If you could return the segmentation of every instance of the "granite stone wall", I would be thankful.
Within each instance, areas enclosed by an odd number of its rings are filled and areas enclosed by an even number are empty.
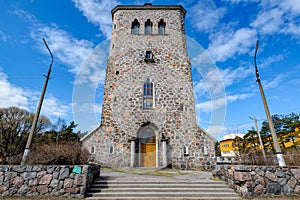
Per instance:
[[[131,156],[131,141],[136,139],[136,154],[140,154],[139,143],[143,128],[149,123],[155,132],[156,137],[157,167],[163,165],[162,157],[162,141],[167,138],[167,163],[176,168],[194,168],[199,167],[204,168],[215,164],[214,139],[207,133],[196,125],[196,119],[191,67],[186,45],[186,40],[184,22],[185,13],[183,7],[155,6],[128,6],[128,9],[121,7],[114,10],[110,54],[107,64],[101,120],[101,125],[82,140],[85,147],[94,149],[94,160],[100,164],[112,167],[129,167]],[[143,109],[143,86],[147,79],[151,80],[154,90],[153,108]],[[144,34],[144,24],[149,18],[153,24],[152,34]],[[136,19],[140,22],[139,34],[131,34],[132,22]],[[158,23],[162,18],[166,24],[165,34],[158,34]],[[152,62],[145,62],[146,51],[151,51],[153,55]],[[188,149],[189,155],[184,156],[184,148]],[[140,166],[137,155],[136,167]]]
[[[212,172],[214,177],[217,177],[227,182],[231,188],[232,188],[242,196],[245,197],[265,197],[277,195],[300,195],[300,167],[290,167],[268,166],[239,166],[221,165],[217,165],[215,169]]]
[[[0,196],[36,196],[40,195],[63,196],[70,196],[74,197],[83,198],[87,189],[94,179],[100,176],[100,166],[94,165],[68,166],[42,166],[38,165],[34,166],[28,165],[24,166],[16,165],[2,165],[0,168]]]

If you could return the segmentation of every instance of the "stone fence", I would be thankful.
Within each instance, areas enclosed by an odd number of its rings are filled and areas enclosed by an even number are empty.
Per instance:
[[[27,165],[23,166],[19,165],[0,165],[0,196],[36,196],[41,195],[64,196],[70,196],[74,197],[83,198],[86,190],[92,182],[94,178],[100,177],[100,165],[61,166],[42,166],[38,165],[34,166]]]
[[[245,166],[237,165],[233,166],[225,165],[217,165],[215,169],[212,172],[214,177],[217,177],[227,182],[231,188],[232,188],[243,197],[264,197],[278,195],[300,195],[300,167],[259,166]]]

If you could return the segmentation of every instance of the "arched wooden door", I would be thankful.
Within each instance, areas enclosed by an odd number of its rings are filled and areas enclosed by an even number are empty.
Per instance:
[[[140,166],[143,167],[156,166],[156,138],[155,133],[152,129],[148,128],[142,132],[140,139]]]

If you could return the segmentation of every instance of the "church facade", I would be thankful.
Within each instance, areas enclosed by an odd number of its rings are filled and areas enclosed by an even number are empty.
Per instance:
[[[147,4],[141,6],[132,6],[118,5],[112,11],[112,34],[110,48],[110,54],[107,62],[101,120],[101,124],[82,139],[83,144],[90,152],[96,163],[110,167],[162,167],[171,166],[175,168],[206,168],[215,164],[214,139],[196,124],[196,119],[191,70],[191,66],[187,50],[184,21],[186,10],[181,6],[163,6]]]

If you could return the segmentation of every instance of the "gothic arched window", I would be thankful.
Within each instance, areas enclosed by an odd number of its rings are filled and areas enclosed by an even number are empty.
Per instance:
[[[132,21],[131,33],[134,34],[139,34],[139,30],[140,24],[137,19],[134,19],[133,23]]]
[[[158,24],[158,34],[165,34],[165,28],[166,24],[162,18]]]
[[[150,19],[148,19],[145,23],[145,34],[152,34],[152,25],[153,25]]]
[[[144,82],[143,101],[143,108],[153,108],[153,84],[150,80],[149,77],[145,83]]]

